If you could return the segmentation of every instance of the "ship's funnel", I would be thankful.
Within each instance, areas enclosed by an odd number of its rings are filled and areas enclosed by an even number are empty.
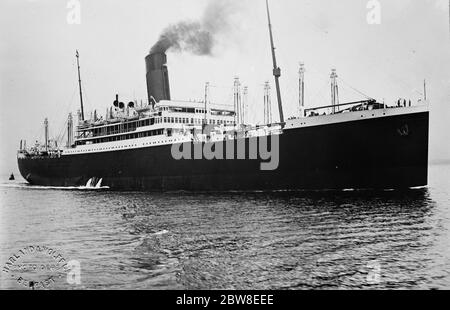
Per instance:
[[[145,58],[146,64],[146,70],[147,88],[148,94],[149,104],[154,104],[154,101],[158,102],[162,100],[171,100],[170,91],[169,80],[167,64],[167,57],[165,53],[152,53]]]

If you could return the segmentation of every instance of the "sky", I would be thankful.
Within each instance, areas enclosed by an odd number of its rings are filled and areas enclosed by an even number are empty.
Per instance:
[[[146,99],[145,65],[144,58],[165,27],[183,20],[194,21],[200,19],[209,0],[80,0],[80,23],[70,24],[67,19],[72,9],[68,8],[69,0],[2,0],[0,6],[0,173],[17,172],[16,155],[20,139],[26,139],[29,144],[43,137],[43,120],[48,116],[51,136],[56,137],[63,135],[68,112],[77,112],[79,105],[75,51],[80,51],[86,115],[96,108],[103,115],[118,93],[123,101]],[[313,107],[330,104],[329,78],[332,67],[338,70],[341,102],[364,99],[363,94],[392,105],[399,97],[410,99],[414,102],[423,97],[423,80],[427,79],[427,91],[431,113],[430,156],[431,161],[450,160],[450,18],[448,0],[380,0],[380,24],[368,24],[368,0],[272,0],[270,4],[278,62],[282,70],[281,87],[286,118],[296,115],[298,99],[298,62],[304,62],[306,67],[306,106]],[[232,106],[232,90],[234,77],[239,77],[242,84],[249,87],[249,114],[253,123],[263,120],[263,86],[265,81],[270,81],[273,88],[272,68],[264,0],[228,0],[231,5],[239,3],[239,7],[230,17],[231,28],[217,36],[212,56],[198,56],[185,52],[167,52],[172,98],[179,100],[202,100],[205,82],[211,82],[210,96],[213,102]],[[276,118],[276,99],[274,89],[272,93],[273,110]]]

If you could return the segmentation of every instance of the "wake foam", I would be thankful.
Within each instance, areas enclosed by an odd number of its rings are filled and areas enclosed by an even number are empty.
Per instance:
[[[70,187],[58,186],[43,186],[31,185],[27,183],[20,183],[16,184],[12,183],[2,183],[4,184],[0,184],[0,188],[14,188],[25,189],[46,190],[78,190],[83,191],[81,190],[92,191],[110,189],[110,187],[106,186],[97,186],[97,185],[93,187],[89,186]]]

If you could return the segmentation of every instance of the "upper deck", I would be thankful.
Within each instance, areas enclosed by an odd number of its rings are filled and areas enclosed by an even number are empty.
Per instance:
[[[90,144],[94,144],[133,139],[151,136],[163,135],[165,130],[178,130],[189,127],[192,128],[200,128],[204,125],[229,126],[233,126],[235,122],[235,112],[229,109],[220,107],[213,105],[209,108],[205,110],[204,103],[172,101],[162,101],[153,108],[149,106],[141,108],[135,108],[113,109],[109,110],[106,120],[93,120],[80,122],[76,130],[75,146]]]

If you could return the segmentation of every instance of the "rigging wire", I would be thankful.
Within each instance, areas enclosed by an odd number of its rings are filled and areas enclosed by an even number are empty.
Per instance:
[[[58,145],[63,142],[64,136],[66,132],[66,130],[67,120],[65,120],[61,126],[57,128],[61,128],[58,130],[59,134],[55,138],[56,142],[57,140]],[[65,111],[65,115],[66,115],[71,111],[74,101],[75,96],[77,92],[77,87],[75,87],[68,105],[66,107]]]
[[[338,77],[338,80],[343,82],[346,86],[350,88],[359,94],[363,96],[367,99],[372,100],[373,100],[375,99],[367,95],[361,91],[360,91],[352,86],[344,80],[342,78]]]
[[[45,127],[42,123],[39,130],[38,139],[38,140],[35,141],[37,142],[42,141],[43,135],[44,135]]]

